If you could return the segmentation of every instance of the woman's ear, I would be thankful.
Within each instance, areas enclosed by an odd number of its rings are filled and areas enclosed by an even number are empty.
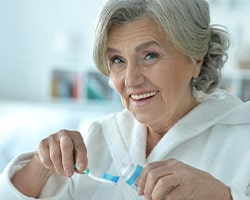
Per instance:
[[[194,61],[194,65],[195,63],[194,68],[193,78],[197,78],[199,75],[202,67],[203,61],[203,59],[198,59]]]

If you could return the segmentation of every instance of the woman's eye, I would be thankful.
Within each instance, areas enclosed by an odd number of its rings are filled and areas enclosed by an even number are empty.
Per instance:
[[[142,57],[139,58],[139,61],[141,65],[145,66],[149,66],[154,64],[157,63],[160,57],[160,54],[158,53],[153,52],[150,52],[143,54]]]
[[[159,58],[159,55],[156,53],[150,52],[152,53],[147,53],[145,57],[146,60],[155,59]]]
[[[113,57],[111,60],[112,64],[116,64],[123,63],[123,60],[119,57]]]

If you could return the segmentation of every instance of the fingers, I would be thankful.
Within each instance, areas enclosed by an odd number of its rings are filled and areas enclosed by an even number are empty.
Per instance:
[[[50,155],[50,150],[48,141],[45,139],[43,139],[39,144],[35,154],[36,154],[36,156],[41,163],[46,167],[44,168],[53,169],[54,167],[49,155]]]
[[[60,146],[61,154],[61,158],[60,162],[59,159],[55,159],[59,161],[57,164],[57,165],[62,167],[64,171],[65,176],[69,177],[73,175],[74,171],[74,145],[73,141],[66,136],[62,136],[60,139]]]
[[[226,185],[206,172],[176,160],[171,159],[169,160],[156,162],[148,164],[144,169],[137,184],[139,188],[138,192],[140,195],[144,194],[146,200],[160,200],[191,199],[197,200],[202,199],[220,199],[230,199],[230,191]]]
[[[47,159],[50,159],[52,163],[54,168],[59,175],[64,176],[64,171],[62,163],[62,156],[60,147],[60,143],[57,140],[56,136],[53,136],[49,137],[49,156],[48,154],[49,158]]]
[[[74,147],[75,153],[75,161],[77,169],[77,172],[82,173],[87,167],[88,162],[87,157],[87,153],[86,155],[87,151],[86,147],[83,142],[83,141],[79,141],[75,143],[75,149]]]
[[[174,174],[172,170],[171,170],[169,166],[160,166],[162,167],[158,167],[149,172],[147,180],[145,186],[144,191],[144,195],[147,197],[153,197],[153,199],[158,199],[163,196],[163,195],[167,190],[168,192],[166,193],[168,193],[173,190],[173,189],[177,183],[178,179],[173,178]]]
[[[155,197],[157,200],[157,198],[163,200],[167,200],[167,198],[170,199],[170,196],[172,192],[175,192],[173,191],[177,188],[173,186],[168,189],[166,190],[165,191],[162,195],[162,191],[161,190],[158,194],[156,190],[155,195],[156,193]]]
[[[62,130],[58,132],[41,141],[37,149],[36,154],[40,161],[46,168],[53,169],[60,175],[69,177],[73,175],[74,171],[74,164],[75,162],[77,167],[76,172],[82,173],[85,168],[86,168],[87,164],[87,153],[85,145],[82,137],[80,133],[76,131]]]
[[[166,195],[170,193],[178,186],[179,182],[178,178],[174,173],[173,166],[176,165],[177,161],[173,159],[170,159],[170,160],[151,163],[146,166],[143,171],[137,184],[138,186],[138,191],[139,195],[143,195],[148,199],[155,199],[159,200],[166,199]]]
[[[152,199],[166,200],[168,198],[169,200],[171,196],[170,195],[176,190],[178,190],[178,177],[174,174],[173,174],[169,176],[165,176],[160,179],[159,180],[156,184],[151,194]]]

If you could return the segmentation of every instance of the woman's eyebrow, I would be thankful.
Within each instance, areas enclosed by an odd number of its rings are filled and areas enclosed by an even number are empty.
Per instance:
[[[107,52],[120,53],[120,51],[116,49],[109,47],[107,48]]]
[[[157,45],[159,47],[161,46],[158,44],[159,43],[153,40],[150,41],[146,42],[141,44],[134,49],[137,51],[137,52],[148,47],[153,45]]]
[[[149,41],[146,42],[141,44],[134,49],[137,51],[137,52],[148,47],[154,45],[158,45],[156,46],[160,47],[159,43],[153,40]],[[107,48],[107,52],[120,53],[122,52],[120,50],[109,47]]]

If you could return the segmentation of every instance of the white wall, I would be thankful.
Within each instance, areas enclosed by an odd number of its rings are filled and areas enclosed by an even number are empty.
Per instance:
[[[233,58],[234,65],[240,58],[247,56],[250,58],[250,36],[249,38],[250,32],[250,27],[249,23],[250,17],[250,1],[248,0],[226,0],[228,1],[232,1],[231,6],[223,6],[221,5],[217,7],[211,7],[211,13],[212,23],[215,24],[221,24],[226,26],[229,32],[231,41],[230,54],[230,55],[231,62]],[[228,66],[231,67],[237,67],[235,66]]]
[[[58,56],[53,48],[53,44],[54,38],[62,33],[73,37],[80,42],[83,48],[78,51],[82,56],[78,57],[80,63],[85,67],[92,66],[92,53],[91,46],[93,28],[97,14],[104,0],[91,1],[81,0],[35,0],[6,0],[8,1],[1,0],[0,7],[0,99],[35,100],[46,100],[49,93],[50,70],[57,61]],[[63,56],[69,56],[65,52]]]

